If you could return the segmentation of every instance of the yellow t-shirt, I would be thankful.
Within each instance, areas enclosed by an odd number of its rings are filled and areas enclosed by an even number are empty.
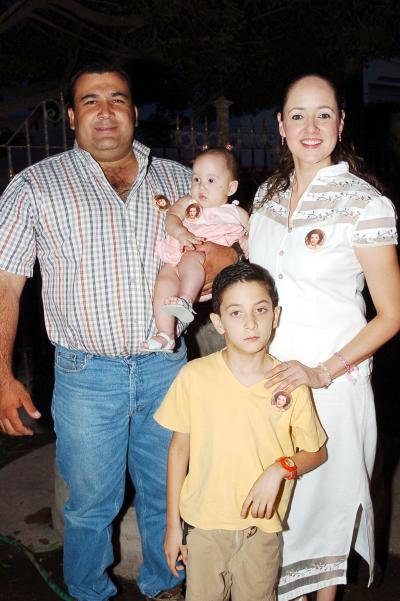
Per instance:
[[[317,451],[327,440],[315,411],[309,390],[306,386],[301,386],[292,393],[289,405],[283,410],[272,404],[274,393],[264,388],[264,380],[246,387],[235,378],[220,351],[190,362],[180,371],[155,415],[156,422],[175,432],[190,433],[190,456],[189,471],[182,488],[180,499],[180,510],[182,518],[191,525],[204,529],[240,530],[254,525],[269,533],[282,530],[281,521],[285,515],[294,481],[285,480],[276,510],[271,518],[254,518],[250,515],[245,519],[240,517],[241,507],[256,479],[280,456],[292,456],[296,448],[313,452]]]

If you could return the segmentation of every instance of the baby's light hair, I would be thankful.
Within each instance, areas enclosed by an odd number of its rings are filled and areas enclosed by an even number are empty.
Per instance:
[[[233,180],[238,180],[238,175],[239,167],[237,159],[233,152],[226,147],[217,147],[213,148],[207,148],[200,153],[196,158],[196,159],[205,155],[212,155],[221,156],[225,160],[227,168],[231,175]]]

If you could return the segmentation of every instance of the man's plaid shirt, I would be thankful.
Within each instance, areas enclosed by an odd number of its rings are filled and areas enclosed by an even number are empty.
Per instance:
[[[138,162],[138,174],[126,202],[121,199],[109,183],[98,164],[89,153],[78,147],[29,167],[14,178],[0,199],[0,270],[31,277],[36,256],[39,260],[43,283],[43,300],[47,332],[52,342],[94,354],[110,356],[127,356],[139,352],[139,343],[156,332],[152,309],[152,297],[155,280],[161,264],[155,250],[156,243],[165,236],[165,214],[155,208],[153,200],[154,194],[164,194],[172,203],[189,192],[191,176],[190,170],[173,161],[149,157],[149,148],[135,141],[132,146]]]

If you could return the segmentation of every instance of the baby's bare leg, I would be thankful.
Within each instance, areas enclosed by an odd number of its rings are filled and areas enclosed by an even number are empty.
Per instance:
[[[162,308],[166,297],[177,296],[180,290],[180,281],[177,266],[165,264],[161,269],[157,277],[154,291],[153,304],[153,308],[157,329],[168,334],[172,339],[175,335],[175,317],[164,312]]]
[[[205,261],[205,257],[204,253],[193,251],[188,251],[182,255],[182,257],[177,267],[180,283],[179,292],[178,296],[187,300],[192,303],[196,300],[205,282],[205,271],[203,266]]]

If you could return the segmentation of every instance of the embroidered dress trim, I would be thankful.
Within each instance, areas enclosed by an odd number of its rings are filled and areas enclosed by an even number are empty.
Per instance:
[[[297,597],[327,586],[346,583],[347,555],[340,555],[338,556],[329,556],[300,561],[282,568],[280,583],[278,590],[278,597],[279,601],[288,601]],[[316,583],[324,583],[324,587],[315,587]]]

